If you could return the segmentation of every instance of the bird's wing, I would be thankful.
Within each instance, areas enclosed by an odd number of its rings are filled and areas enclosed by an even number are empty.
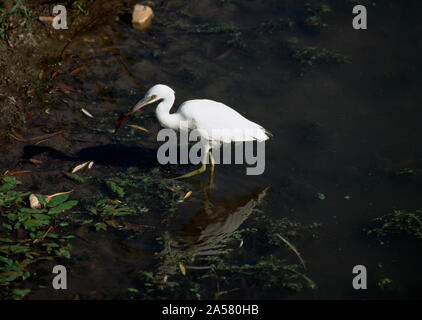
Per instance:
[[[222,103],[210,100],[203,99],[201,100],[191,100],[184,103],[180,106],[178,112],[182,115],[184,119],[189,120],[189,129],[196,129],[200,132],[202,136],[206,136],[210,140],[225,142],[238,141],[249,141],[256,140],[263,141],[269,138],[265,129],[259,125],[245,118],[238,112]]]

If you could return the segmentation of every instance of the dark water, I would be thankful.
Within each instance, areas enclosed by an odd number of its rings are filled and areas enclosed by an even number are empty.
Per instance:
[[[176,91],[176,104],[194,98],[206,98],[222,101],[272,132],[275,136],[266,143],[266,170],[262,176],[247,176],[242,165],[217,165],[213,192],[208,196],[203,195],[199,181],[207,184],[208,174],[191,181],[192,199],[179,205],[170,228],[179,242],[186,242],[193,248],[212,242],[221,243],[219,229],[231,234],[246,220],[256,206],[275,219],[284,217],[306,224],[317,222],[322,224],[317,237],[301,242],[298,248],[307,265],[307,276],[315,281],[318,289],[292,294],[287,298],[337,299],[360,298],[420,298],[422,260],[419,255],[420,245],[409,239],[399,239],[383,246],[363,231],[373,219],[397,209],[418,209],[421,204],[421,186],[419,178],[400,178],[395,173],[402,168],[420,166],[421,152],[421,44],[420,3],[414,0],[403,3],[388,1],[369,7],[368,31],[353,30],[351,7],[331,0],[332,12],[323,18],[327,26],[320,32],[309,31],[299,24],[305,12],[303,4],[291,1],[208,1],[169,1],[166,8],[156,8],[157,16],[149,34],[132,29],[128,13],[122,13],[119,20],[99,25],[75,39],[66,51],[73,56],[63,63],[70,71],[83,64],[87,68],[77,76],[61,79],[80,93],[66,96],[67,104],[57,105],[59,117],[72,132],[72,145],[63,145],[59,150],[80,160],[96,159],[98,174],[118,171],[134,165],[153,167],[157,143],[155,139],[159,126],[154,118],[153,107],[131,122],[148,128],[150,132],[121,143],[110,133],[117,114],[126,111],[143,96],[146,89],[157,83],[167,84]],[[153,234],[127,238],[109,232],[79,234],[89,241],[74,242],[74,251],[90,255],[90,265],[83,271],[76,270],[72,279],[72,293],[99,291],[94,298],[124,297],[127,288],[142,285],[133,281],[135,270],[154,268],[154,252],[160,249]],[[294,37],[304,46],[318,46],[339,52],[348,57],[351,63],[320,64],[305,70],[291,56],[285,44]],[[196,32],[184,30],[180,22],[194,25],[232,23],[242,35],[235,37],[234,32]],[[355,291],[352,287],[352,267],[359,264],[366,265],[368,272],[368,291]],[[260,24],[280,18],[295,21],[294,27],[259,31]],[[377,282],[387,277],[394,281],[394,289],[386,292],[377,287]],[[76,111],[83,106],[101,120],[98,124]],[[257,293],[242,289],[233,297],[258,298]],[[168,172],[183,173],[189,169],[182,166],[171,166]],[[33,297],[55,298],[59,294],[40,292]],[[276,299],[287,296],[273,292],[271,297]],[[261,194],[265,199],[261,207],[257,200]],[[160,224],[159,218],[151,218],[151,224]],[[325,200],[318,199],[319,192],[325,194]],[[93,194],[96,190],[85,190],[86,195]]]

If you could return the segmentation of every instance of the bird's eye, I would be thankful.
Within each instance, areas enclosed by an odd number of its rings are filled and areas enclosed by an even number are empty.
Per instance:
[[[150,98],[152,99],[154,99],[158,96],[154,95],[151,95]]]

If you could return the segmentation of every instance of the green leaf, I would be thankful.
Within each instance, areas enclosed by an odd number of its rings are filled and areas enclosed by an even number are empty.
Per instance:
[[[3,180],[6,184],[7,183],[15,185],[21,184],[21,182],[14,177],[5,176],[4,178],[3,176]]]
[[[140,291],[138,289],[134,288],[128,288],[129,293],[130,292],[137,293]]]
[[[64,257],[68,259],[70,259],[70,252],[66,249],[62,248],[60,249],[55,251],[58,256],[60,256]]]
[[[32,215],[35,219],[40,220],[45,220],[49,221],[51,220],[51,216],[44,214],[34,214]]]
[[[6,257],[2,256],[0,256],[0,262],[7,263],[9,263],[9,261],[12,261]]]
[[[84,220],[82,223],[82,225],[89,224],[93,222],[93,219],[87,219],[89,220]]]
[[[66,194],[58,196],[52,198],[48,204],[49,207],[55,207],[64,202],[68,200],[69,196],[69,194]]]
[[[18,278],[22,276],[23,274],[23,272],[22,271],[18,271],[12,270],[13,271],[9,271],[1,273],[0,274],[0,283],[13,281]]]
[[[23,298],[32,291],[30,290],[32,289],[16,289],[12,290],[13,299],[18,299],[18,300]]]
[[[318,193],[317,195],[320,200],[325,200],[326,198],[326,196],[322,193]]]
[[[68,210],[72,208],[78,204],[78,201],[76,200],[73,200],[69,201],[62,203],[56,207],[50,209],[48,213],[50,214],[54,214],[62,212]]]
[[[6,223],[3,223],[2,226],[6,229],[12,231],[13,229],[11,225]]]
[[[52,233],[51,232],[47,234],[47,237],[51,238],[56,239],[59,237],[58,234]]]
[[[117,217],[122,216],[129,215],[133,213],[127,210],[129,209],[121,208],[123,209],[119,209],[112,213],[112,215]]]
[[[104,223],[101,222],[97,223],[94,225],[96,229],[96,231],[102,230],[106,230],[107,229],[107,225]]]
[[[79,183],[84,183],[88,180],[87,179],[80,176],[79,175],[70,173],[63,171],[62,173],[67,177],[72,180]]]
[[[15,185],[7,183],[4,184],[0,186],[0,191],[5,191],[10,190],[15,188]]]
[[[26,230],[33,231],[37,228],[42,226],[49,225],[49,220],[37,219],[29,219],[25,221],[24,220],[23,224]]]
[[[120,197],[124,199],[125,193],[122,187],[118,186],[114,181],[108,180],[107,182],[106,180],[106,185],[116,194]]]
[[[7,216],[10,221],[16,221],[17,217],[17,215],[13,213],[8,213],[8,214]]]
[[[48,247],[55,248],[61,247],[57,244],[55,243],[54,243],[45,243],[41,245]]]
[[[96,204],[96,207],[101,207],[105,205],[106,203],[107,205],[107,199],[103,199],[99,200]]]
[[[37,194],[35,195],[42,206],[45,207],[47,205],[46,198],[44,195],[41,195]]]
[[[45,211],[45,209],[41,209],[25,208],[21,208],[19,209],[20,213],[24,213],[33,214],[44,213]]]

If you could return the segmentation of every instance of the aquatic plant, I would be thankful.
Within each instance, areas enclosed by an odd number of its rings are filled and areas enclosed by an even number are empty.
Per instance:
[[[374,234],[380,239],[380,243],[384,244],[383,240],[388,236],[394,235],[401,234],[407,235],[418,240],[422,240],[422,209],[411,210],[394,210],[393,212],[383,216],[376,218],[373,222],[375,226],[367,230],[367,235]]]
[[[305,19],[303,23],[305,27],[313,31],[319,31],[323,28],[327,27],[327,24],[323,22],[323,16],[331,12],[331,8],[327,5],[325,4],[321,4],[317,3],[317,4],[306,3],[305,6],[307,13],[308,17]]]
[[[298,39],[294,38],[289,38],[284,44],[288,51],[290,56],[300,64],[302,70],[302,74],[307,70],[311,69],[320,64],[341,63],[351,63],[350,59],[346,56],[334,51],[316,46],[303,46],[299,45]]]
[[[315,289],[316,285],[303,271],[303,265],[289,262],[284,256],[285,252],[286,241],[282,241],[278,235],[283,234],[284,239],[299,239],[321,225],[317,224],[303,226],[286,218],[275,220],[257,211],[255,218],[251,219],[243,229],[236,231],[228,241],[231,245],[222,250],[217,250],[212,254],[204,255],[198,251],[188,250],[180,250],[175,243],[175,239],[168,232],[159,238],[162,248],[156,255],[158,264],[153,270],[140,272],[140,280],[143,285],[138,288],[138,297],[145,299],[218,299],[221,295],[232,297],[243,286],[252,287],[262,290],[262,296],[282,293],[286,294],[307,289]],[[252,246],[255,252],[260,252],[259,256],[248,256]],[[247,249],[242,246],[243,242],[248,243]]]

